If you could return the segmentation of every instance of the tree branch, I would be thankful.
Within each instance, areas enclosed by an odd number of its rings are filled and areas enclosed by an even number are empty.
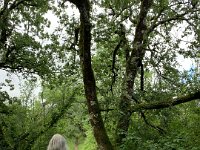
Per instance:
[[[140,112],[141,116],[146,124],[152,128],[156,130],[160,133],[163,134],[167,132],[162,128],[158,126],[154,125],[149,121],[147,119],[144,112],[142,111]]]
[[[187,19],[183,17],[188,14],[187,10],[186,12],[179,14],[176,15],[170,18],[165,19],[157,22],[158,21],[154,21],[158,23],[153,23],[148,30],[147,34],[152,33],[150,32],[154,31],[155,28],[163,24],[168,23],[172,21],[179,20],[185,20]],[[158,20],[161,14],[162,13],[158,14],[158,16],[154,19],[157,20]],[[197,11],[195,10],[191,12],[195,13]],[[163,12],[163,11],[164,10],[160,11]]]
[[[167,23],[171,21],[177,20],[185,16],[187,13],[186,12],[182,14],[179,14],[171,18],[170,18],[163,20],[160,21],[154,24],[152,24],[148,31],[148,34],[152,32],[153,30],[154,32],[154,29],[160,25]]]
[[[118,33],[120,37],[120,41],[119,42],[115,48],[113,52],[113,54],[112,59],[113,57],[112,62],[112,66],[111,70],[113,75],[112,78],[111,89],[111,93],[113,90],[113,86],[116,80],[117,74],[115,71],[116,69],[115,65],[116,59],[116,57],[117,53],[121,46],[123,46],[123,42],[125,41],[125,31],[123,30],[125,30],[122,24],[120,26],[120,29],[121,27],[120,31],[116,31],[116,33]]]
[[[181,97],[168,100],[161,101],[149,103],[142,103],[131,107],[132,112],[138,112],[136,111],[146,110],[159,109],[166,108],[180,104],[195,100],[200,99],[200,91],[196,91],[198,92],[193,93],[183,96],[181,96]]]

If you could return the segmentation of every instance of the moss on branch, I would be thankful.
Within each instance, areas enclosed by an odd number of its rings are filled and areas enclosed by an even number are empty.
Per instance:
[[[143,103],[136,105],[132,106],[131,108],[132,112],[140,111],[143,110],[160,109],[169,107],[184,103],[195,100],[200,99],[200,91],[196,91],[198,92],[187,94],[189,95],[185,95],[177,98],[164,100],[163,101],[159,101],[148,103]]]

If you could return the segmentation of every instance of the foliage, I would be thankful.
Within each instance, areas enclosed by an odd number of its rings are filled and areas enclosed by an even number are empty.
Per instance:
[[[126,0],[105,0],[97,1],[81,0],[56,1],[24,0],[5,0],[0,2],[0,68],[9,72],[22,73],[24,78],[28,79],[21,90],[21,96],[17,98],[11,98],[7,92],[3,91],[2,86],[8,85],[13,90],[12,82],[8,79],[1,85],[0,98],[0,145],[5,149],[46,149],[49,140],[53,134],[58,132],[66,137],[70,148],[73,148],[78,145],[80,149],[118,149],[193,149],[199,149],[199,114],[199,88],[200,83],[196,68],[193,67],[189,70],[180,71],[180,67],[177,60],[181,57],[195,61],[199,53],[199,23],[200,3],[196,1],[190,1],[146,0],[136,0],[132,1]],[[33,89],[38,86],[35,83],[35,74],[40,76],[42,90],[38,97],[33,97]],[[56,27],[52,27],[54,18],[57,22]],[[154,104],[159,104],[153,109],[148,109]]]
[[[165,134],[159,134],[156,130],[151,128],[142,122],[138,117],[133,120],[132,124],[134,124],[133,128],[130,129],[130,133],[128,137],[126,138],[125,143],[122,149],[132,149],[130,148],[139,149],[176,149],[180,150],[185,149],[199,149],[199,140],[195,140],[199,138],[198,131],[199,133],[198,124],[195,120],[199,118],[198,113],[199,107],[197,106],[198,102],[197,101],[185,105],[174,108],[169,109],[155,112],[155,114],[151,116],[148,116],[149,119],[154,122],[158,122],[155,124],[159,124],[166,132]],[[196,114],[195,112],[192,116],[190,112],[195,110]],[[190,139],[192,138],[193,140]]]

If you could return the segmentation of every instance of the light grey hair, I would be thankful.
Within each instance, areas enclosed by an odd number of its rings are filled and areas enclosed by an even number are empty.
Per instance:
[[[53,135],[53,136],[49,142],[49,144],[47,150],[67,150],[67,146],[65,138],[61,135],[60,134],[57,134]]]

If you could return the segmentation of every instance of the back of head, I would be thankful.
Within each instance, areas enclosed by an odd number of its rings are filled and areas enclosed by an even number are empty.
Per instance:
[[[47,150],[67,150],[66,142],[65,138],[61,135],[60,134],[57,134],[53,135],[53,136],[50,141],[48,146]]]

